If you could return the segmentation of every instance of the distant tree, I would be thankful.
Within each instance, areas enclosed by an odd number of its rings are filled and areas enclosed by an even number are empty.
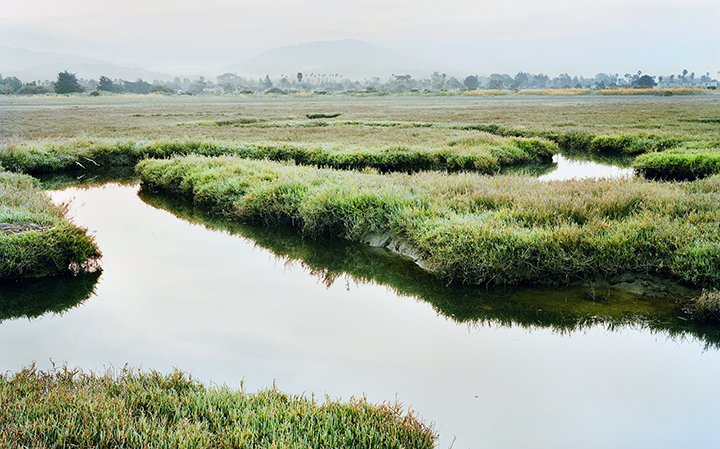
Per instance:
[[[265,89],[269,89],[273,87],[273,83],[270,78],[269,75],[265,75],[267,76],[262,80],[263,86]]]
[[[518,72],[514,78],[514,88],[527,88],[531,87],[531,80],[533,77],[531,74],[523,72]]]
[[[491,74],[488,83],[488,89],[508,89],[515,82],[513,78],[506,74],[499,74],[495,73]]]
[[[464,79],[463,83],[465,87],[469,90],[474,90],[478,89],[480,84],[479,81],[478,77],[475,75],[469,75]]]
[[[225,93],[231,93],[241,87],[243,83],[243,79],[237,75],[233,73],[225,73],[216,77],[218,85],[222,88]]]
[[[126,81],[122,80],[122,90],[126,92],[138,94],[147,94],[151,92],[152,88],[151,84],[139,78],[134,82]]]
[[[303,79],[303,74],[302,72],[298,72],[296,76],[298,83],[301,84]]]
[[[290,83],[287,78],[287,76],[283,74],[280,79],[280,87],[285,89],[289,87]]]
[[[633,87],[650,88],[656,86],[657,84],[654,79],[654,78],[648,75],[643,75],[638,78],[632,82]]]
[[[9,94],[16,93],[23,85],[22,81],[16,77],[9,77],[3,78],[0,75],[0,94]]]
[[[116,85],[111,79],[105,76],[101,76],[97,84],[97,90],[101,91],[112,92],[119,92],[120,86]]]
[[[197,79],[192,81],[186,89],[187,93],[194,94],[192,95],[202,94],[208,86],[208,82],[202,76]]]
[[[48,87],[39,85],[35,82],[29,82],[31,83],[24,84],[21,88],[16,91],[17,94],[24,95],[33,95],[50,93],[52,91]]]
[[[534,78],[534,82],[533,87],[542,88],[546,88],[548,87],[550,82],[550,78],[546,75],[541,73],[541,74],[536,75]]]
[[[55,92],[59,94],[63,94],[79,92],[83,92],[83,88],[81,87],[75,74],[71,73],[68,70],[58,73],[57,81],[53,85]]]
[[[446,88],[454,90],[462,90],[464,86],[459,80],[454,77],[450,76],[446,82]]]
[[[445,88],[445,84],[447,76],[447,73],[440,73],[436,71],[430,75],[431,87],[434,90],[439,91]]]

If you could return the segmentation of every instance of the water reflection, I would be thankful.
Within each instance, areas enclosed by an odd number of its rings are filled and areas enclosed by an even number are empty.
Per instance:
[[[539,176],[539,179],[547,181],[556,180],[596,178],[631,178],[634,174],[633,169],[628,166],[630,162],[621,158],[613,157],[599,157],[589,158],[585,154],[581,159],[578,155],[556,154],[553,158],[556,169],[548,173]]]
[[[291,228],[271,228],[238,223],[206,212],[179,198],[141,190],[138,195],[146,203],[154,207],[167,210],[183,220],[202,225],[213,230],[220,230],[249,239],[284,261],[298,263],[328,287],[349,277],[354,283],[374,283],[391,288],[397,294],[414,297],[430,303],[439,314],[458,323],[550,328],[561,333],[576,331],[599,325],[609,329],[631,326],[665,333],[676,338],[694,336],[709,346],[720,347],[720,328],[691,323],[677,304],[678,297],[695,293],[657,279],[650,281],[657,289],[664,291],[663,297],[642,296],[627,291],[632,282],[601,285],[559,288],[512,288],[448,285],[426,272],[410,261],[382,249],[340,240],[306,240]]]
[[[504,292],[446,288],[413,265],[381,250],[335,242],[306,242],[285,231],[244,228],[204,218],[195,211],[147,197],[137,198],[137,185],[110,185],[50,192],[56,202],[70,202],[71,219],[90,230],[103,251],[103,273],[95,288],[97,297],[62,314],[49,313],[34,319],[11,319],[0,322],[0,370],[13,371],[33,362],[46,369],[49,359],[90,370],[126,364],[166,372],[177,366],[205,382],[238,386],[241,378],[249,392],[275,384],[284,391],[345,398],[364,393],[373,402],[398,399],[434,425],[440,434],[439,448],[482,448],[605,448],[610,447],[701,448],[718,439],[720,351],[706,349],[711,338],[693,325],[684,330],[671,300],[662,314],[650,301],[621,293],[602,302],[589,302],[568,291]],[[651,321],[653,314],[664,317],[666,323]],[[688,338],[666,338],[671,334]]]
[[[83,303],[93,295],[95,286],[100,276],[99,272],[93,273],[83,273],[76,276],[69,275],[61,276],[56,276],[35,280],[27,280],[16,282],[11,282],[0,285],[0,322],[11,319],[22,318],[37,318],[49,313],[63,313]]]

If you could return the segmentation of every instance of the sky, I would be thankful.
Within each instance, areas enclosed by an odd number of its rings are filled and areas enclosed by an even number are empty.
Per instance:
[[[716,0],[405,0],[388,1],[376,0],[185,0],[62,0],[4,0],[0,12],[0,44],[34,50],[92,57],[120,64],[135,65],[158,71],[177,73],[216,73],[225,66],[242,61],[270,48],[319,40],[358,39],[413,57],[462,72],[482,74],[525,71],[555,74],[563,72],[590,75],[600,72],[678,73],[684,68],[700,73],[711,72],[714,76],[720,68],[720,1]]]

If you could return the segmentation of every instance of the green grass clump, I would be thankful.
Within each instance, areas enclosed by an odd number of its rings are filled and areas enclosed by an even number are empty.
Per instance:
[[[709,176],[720,173],[720,150],[697,150],[679,149],[658,153],[654,153],[642,155],[635,159],[633,166],[637,172],[648,178],[655,179],[692,180]]]
[[[309,119],[321,119],[334,118],[338,117],[342,114],[340,113],[310,113],[305,116]]]
[[[547,182],[519,176],[486,177],[469,173],[452,175],[425,172],[413,175],[346,172],[226,157],[218,158],[189,157],[166,160],[143,160],[136,168],[146,188],[178,193],[220,213],[242,221],[293,225],[310,237],[330,236],[389,247],[410,255],[425,267],[449,280],[475,284],[559,284],[629,273],[660,275],[694,286],[720,285],[720,210],[717,206],[720,195],[720,183],[711,181],[688,184],[663,184],[639,180],[594,180]]]
[[[505,167],[526,164],[550,163],[553,155],[559,150],[552,142],[540,139],[502,139],[488,136],[488,138],[456,141],[444,146],[427,148],[411,148],[399,146],[380,148],[305,146],[282,144],[259,145],[249,144],[229,144],[199,141],[133,142],[106,142],[78,141],[66,143],[28,144],[7,144],[4,150],[0,152],[0,162],[10,169],[30,173],[55,172],[65,170],[131,166],[143,158],[165,158],[177,155],[193,154],[207,156],[229,155],[246,158],[294,162],[298,164],[341,169],[356,169],[371,168],[386,172],[393,171],[445,170],[450,171],[470,170],[485,173],[495,173]]]
[[[684,311],[690,315],[694,320],[709,323],[716,323],[720,322],[720,290],[704,290],[700,296],[687,301],[684,306]]]
[[[77,272],[93,268],[101,254],[91,237],[82,229],[69,223],[63,216],[63,211],[53,204],[34,179],[29,176],[0,172],[0,281],[10,279],[45,276],[70,271]]]
[[[588,152],[603,155],[634,156],[641,154],[663,151],[674,147],[680,143],[679,139],[643,133],[639,134],[631,134],[603,135],[597,136],[580,131],[571,131],[559,135],[556,141],[564,150],[579,152]]]
[[[473,124],[471,125],[461,125],[452,127],[455,129],[480,131],[504,137],[538,137],[548,139],[557,143],[562,150],[578,154],[614,156],[618,157],[627,156],[636,156],[640,154],[663,151],[673,148],[682,143],[682,139],[645,133],[632,134],[596,135],[577,130],[565,132],[537,130],[524,128],[511,127],[495,124]]]
[[[275,448],[298,449],[323,448],[352,449],[358,448],[417,449],[432,449],[435,442],[435,434],[411,413],[405,413],[401,406],[389,404],[374,405],[361,398],[343,402],[327,399],[322,403],[304,396],[284,394],[275,388],[252,394],[223,387],[208,388],[179,371],[164,375],[154,372],[142,372],[125,369],[117,374],[95,375],[65,368],[44,372],[29,367],[13,375],[0,375],[0,447],[110,448],[115,447],[140,448]]]

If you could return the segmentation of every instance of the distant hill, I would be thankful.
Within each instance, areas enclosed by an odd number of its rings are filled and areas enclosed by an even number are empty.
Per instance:
[[[426,77],[435,70],[443,70],[422,61],[400,55],[389,50],[354,39],[332,41],[319,41],[271,49],[243,62],[227,66],[224,71],[236,73],[243,76],[263,76],[268,73],[272,78],[284,74],[292,78],[297,72],[323,74],[332,74],[337,73],[344,77],[356,79],[362,79],[377,76],[384,78],[394,74],[410,74],[416,77]]]
[[[0,45],[0,73],[4,76],[16,76],[24,81],[41,80],[54,80],[59,72],[65,70],[75,73],[82,78],[97,78],[101,75],[129,80],[140,78],[150,81],[154,79],[165,80],[173,78],[169,75],[141,68],[116,65],[108,62],[80,56],[31,51],[24,49],[9,47]]]

